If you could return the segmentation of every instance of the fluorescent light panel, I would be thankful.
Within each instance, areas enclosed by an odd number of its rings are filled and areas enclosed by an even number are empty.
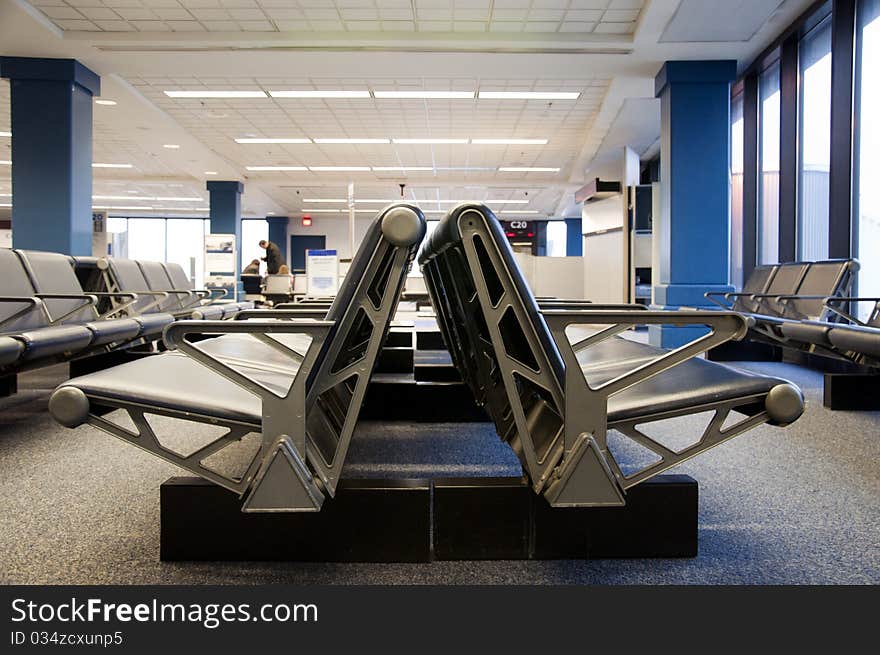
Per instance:
[[[504,172],[559,172],[561,168],[549,167],[499,167],[497,171]]]
[[[12,135],[12,133],[8,131],[0,131],[0,137],[11,137]]]
[[[473,91],[373,91],[374,98],[381,99],[473,99],[475,94]]]
[[[12,162],[7,160],[0,160],[0,165],[11,165]]]
[[[479,91],[479,99],[496,99],[503,100],[507,99],[516,100],[574,100],[580,97],[580,92],[531,92],[509,91]]]
[[[246,166],[246,169],[250,171],[306,171],[309,169],[304,166]]]
[[[270,90],[268,94],[274,98],[370,98],[370,92],[366,90]]]
[[[165,95],[172,98],[267,98],[266,94],[262,91],[226,90],[171,91],[165,90]]]
[[[311,166],[307,168],[313,172],[368,172],[372,169],[368,166]]]
[[[461,139],[449,138],[445,139],[439,138],[440,139],[428,138],[397,138],[392,140],[396,144],[467,144],[469,140],[467,139]]]
[[[133,164],[126,164],[104,163],[93,163],[92,166],[94,168],[122,169],[128,169],[133,168]]]
[[[95,104],[106,106],[113,106],[117,105],[117,102],[113,100],[105,99],[99,99],[95,100]]]
[[[236,138],[234,142],[241,144],[307,144],[312,142],[312,140],[308,138]]]
[[[471,142],[474,145],[546,145],[549,141],[546,139],[521,139],[514,138],[510,139],[472,139]]]
[[[416,166],[408,167],[404,166],[392,167],[377,167],[375,166],[371,169],[376,172],[395,172],[393,171],[408,172],[433,171],[433,167],[427,166]]]
[[[385,138],[315,138],[313,143],[320,144],[386,144],[390,143],[389,139]]]
[[[181,145],[177,144],[164,144],[163,147],[167,149],[179,149]]]

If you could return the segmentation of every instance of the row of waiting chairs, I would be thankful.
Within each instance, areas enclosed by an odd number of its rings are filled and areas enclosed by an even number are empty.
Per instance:
[[[420,262],[443,335],[462,376],[496,424],[498,432],[520,458],[534,490],[556,506],[622,505],[628,488],[684,460],[762,423],[785,425],[797,419],[804,407],[801,392],[785,380],[739,371],[696,357],[708,348],[746,333],[746,320],[736,312],[671,312],[580,304],[542,310],[537,306],[496,217],[482,204],[457,206],[442,220],[421,252]],[[317,511],[327,495],[334,496],[368,382],[412,262],[427,229],[423,213],[414,205],[397,204],[382,210],[371,224],[329,312],[317,320],[305,317],[302,309],[257,310],[239,313],[234,321],[181,321],[166,329],[165,342],[174,351],[73,379],[54,391],[48,406],[55,419],[70,428],[88,423],[243,496],[242,511]],[[225,427],[226,432],[193,452],[171,452],[147,419],[149,413]],[[707,324],[712,332],[685,348],[667,351],[615,336],[634,324]],[[691,446],[673,450],[642,432],[643,423],[712,411],[713,418]],[[613,428],[656,453],[658,462],[628,474],[608,449],[607,434]],[[259,449],[249,452],[231,473],[212,464],[250,432],[261,432]],[[565,329],[572,323],[601,325],[597,333],[570,341]],[[122,410],[128,417],[117,422],[107,410]],[[206,334],[224,336],[197,341]]]
[[[5,249],[0,250],[0,376],[8,376],[29,369],[145,344],[159,339],[164,328],[182,316],[188,318],[195,312],[219,312],[219,317],[253,305],[230,304],[229,308],[200,305],[207,300],[205,294],[191,289],[183,271],[178,265],[118,259],[73,258],[58,253]],[[89,270],[108,273],[96,277]],[[91,281],[85,289],[81,280]]]
[[[725,308],[745,314],[749,318],[751,335],[754,339],[787,348],[807,351],[874,367],[880,366],[880,298],[860,298],[851,296],[853,283],[860,266],[854,258],[813,262],[795,262],[755,267],[740,293],[706,294],[708,299]],[[849,308],[860,303],[873,303],[865,320],[859,319]]]

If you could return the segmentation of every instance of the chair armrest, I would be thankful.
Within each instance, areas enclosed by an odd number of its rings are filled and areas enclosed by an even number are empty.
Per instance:
[[[319,309],[250,309],[248,310],[241,310],[234,315],[233,320],[241,320],[258,319],[262,318],[269,319],[273,318],[278,319],[311,319],[324,320],[326,316],[326,311]]]
[[[24,315],[37,308],[38,306],[42,308],[45,316],[45,308],[43,304],[38,298],[27,296],[23,297],[15,296],[0,296],[0,303],[16,303],[24,305],[23,307],[6,318],[0,321],[0,330],[6,324]]]
[[[872,317],[875,313],[880,312],[880,297],[847,297],[832,296],[824,298],[824,305],[826,309],[852,323],[863,327],[868,325],[868,323],[858,318],[845,310],[841,308],[832,306],[833,303],[842,302],[854,303],[865,302],[872,302],[876,303],[875,310],[871,312]]]
[[[80,300],[85,301],[61,315],[56,317],[51,317],[47,307],[46,312],[50,325],[57,324],[81,310],[90,306],[95,307],[98,300],[97,296],[90,294],[68,294],[46,293],[39,293],[35,296],[41,299],[61,299]],[[97,310],[94,318],[98,317]]]

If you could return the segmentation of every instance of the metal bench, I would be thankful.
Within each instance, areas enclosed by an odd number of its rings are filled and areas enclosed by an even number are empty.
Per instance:
[[[495,423],[499,435],[517,454],[534,491],[543,494],[552,506],[624,505],[627,489],[762,423],[785,425],[797,419],[804,409],[801,391],[785,380],[744,372],[698,358],[701,352],[746,333],[746,321],[739,313],[716,311],[649,311],[629,305],[540,309],[520,272],[508,242],[494,214],[482,204],[464,204],[450,211],[428,238],[418,257],[445,342],[462,377]],[[708,333],[675,350],[667,351],[621,337],[630,327],[647,324],[708,327]],[[705,412],[712,413],[704,429],[689,445],[675,449],[645,431],[650,423]],[[609,447],[608,435],[612,430],[653,453],[653,462],[626,474]]]
[[[242,312],[232,321],[180,321],[167,327],[164,340],[171,351],[70,380],[57,388],[50,399],[49,410],[62,425],[74,427],[87,423],[245,497],[243,511],[318,511],[326,495],[334,495],[370,376],[413,258],[427,228],[423,214],[414,206],[399,203],[380,212],[369,228],[334,303],[322,320],[305,319],[295,310],[254,310]],[[164,444],[148,420],[152,414],[223,427],[225,432],[192,452],[180,452]],[[259,448],[235,475],[219,471],[206,460],[253,432],[260,433]],[[104,415],[113,408],[123,410],[135,428],[130,428]],[[224,335],[197,342],[193,338],[205,335]]]
[[[134,318],[112,319],[98,311],[99,299],[117,295],[112,293],[84,292],[67,256],[56,253],[2,249],[0,253],[0,268],[2,295],[0,302],[0,331],[4,335],[0,344],[0,367],[5,374],[125,347],[150,338],[157,338],[162,327],[173,320],[168,314],[160,325]],[[125,301],[131,298],[123,293]]]

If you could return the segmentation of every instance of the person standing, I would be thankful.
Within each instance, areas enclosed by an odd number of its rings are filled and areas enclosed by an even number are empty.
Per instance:
[[[267,274],[277,274],[283,262],[282,261],[281,253],[279,247],[271,241],[262,240],[258,243],[260,247],[266,250],[266,257],[262,258],[267,264]]]

